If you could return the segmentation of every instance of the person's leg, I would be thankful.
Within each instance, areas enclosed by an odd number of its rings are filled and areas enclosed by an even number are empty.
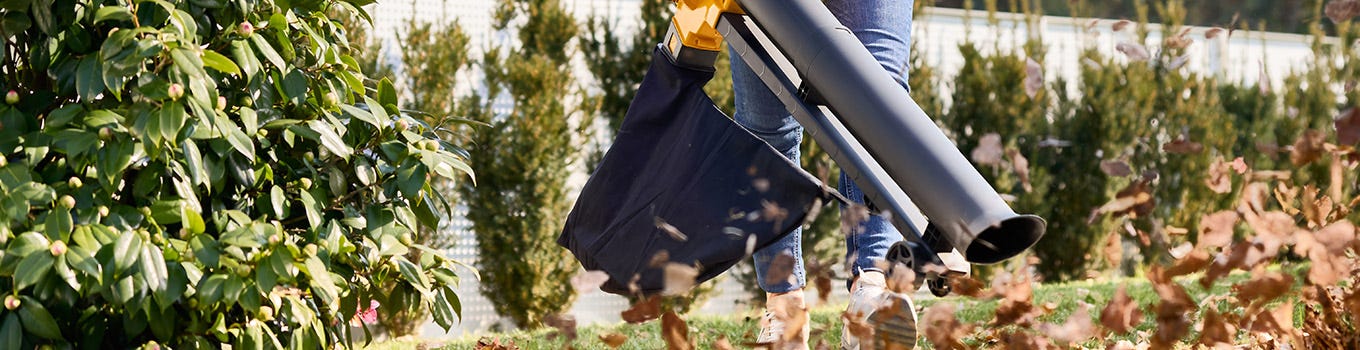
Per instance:
[[[864,45],[886,71],[906,90],[910,49],[913,0],[827,0],[826,5],[831,11]],[[857,223],[851,222],[851,231],[846,235],[847,253],[847,265],[855,278],[863,271],[881,271],[875,262],[882,260],[891,245],[904,238],[885,217],[871,213],[867,218]],[[864,195],[856,184],[842,171],[838,188],[847,199],[861,205],[865,203]],[[848,209],[842,205],[843,214]]]
[[[885,274],[876,264],[886,256],[888,247],[904,238],[886,218],[875,213],[867,213],[842,205],[843,224],[846,229],[847,263],[851,273],[851,299],[844,317],[847,324],[842,330],[842,349],[859,349],[862,343],[873,342],[871,348],[913,348],[916,340],[916,320],[915,311],[909,296],[887,291]],[[826,0],[826,6],[865,46],[881,65],[903,88],[907,89],[907,64],[909,60],[913,0]],[[843,195],[858,205],[865,204],[863,192],[842,172],[838,188]],[[850,323],[871,326],[875,333],[870,340],[850,331]],[[885,309],[893,312],[878,312]]]
[[[732,59],[731,66],[735,107],[734,120],[754,133],[788,158],[798,162],[803,129],[787,111],[774,94],[762,83],[749,66],[739,59]],[[753,257],[759,286],[768,293],[785,293],[802,289],[806,283],[801,247],[801,228],[797,228],[790,234],[773,244],[755,252]],[[770,265],[778,256],[784,254],[792,255],[793,260],[792,273],[781,281],[780,276],[770,277]],[[729,51],[735,58],[735,53]]]
[[[793,232],[773,244],[753,253],[757,283],[766,293],[767,311],[761,321],[761,329],[756,341],[776,344],[777,349],[807,350],[807,341],[810,331],[803,290],[806,280],[801,247],[801,228],[795,228]],[[739,59],[733,59],[731,63],[735,108],[734,120],[751,131],[792,161],[798,162],[803,129],[787,111],[779,100],[759,79],[748,65]],[[785,323],[801,317],[803,327],[793,334],[787,334]],[[780,255],[790,255],[791,266],[772,266]],[[736,53],[729,50],[729,54],[736,58]]]

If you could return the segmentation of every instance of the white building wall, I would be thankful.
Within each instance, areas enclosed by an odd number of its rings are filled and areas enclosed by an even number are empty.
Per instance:
[[[1210,28],[1193,28],[1188,36],[1196,42],[1189,48],[1187,71],[1218,76],[1229,81],[1256,82],[1264,72],[1275,87],[1281,86],[1288,72],[1305,69],[1312,56],[1309,47],[1310,37],[1290,34],[1238,32],[1228,39],[1206,40],[1203,34]],[[916,15],[914,39],[929,64],[939,68],[943,76],[941,93],[948,95],[951,90],[949,83],[963,64],[958,45],[972,39],[985,52],[995,50],[1016,50],[1030,33],[1019,15],[997,14],[998,26],[989,26],[984,12],[967,13],[958,9],[928,8]],[[408,18],[439,23],[457,22],[468,32],[474,58],[491,43],[513,43],[512,35],[491,31],[491,14],[498,2],[494,0],[397,0],[381,2],[371,7],[374,37],[395,48]],[[1046,78],[1052,82],[1061,77],[1070,82],[1076,81],[1081,65],[1079,53],[1087,47],[1094,47],[1107,56],[1127,60],[1114,49],[1118,43],[1134,40],[1131,29],[1117,34],[1110,29],[1114,21],[1043,16],[1036,30],[1048,46],[1049,58],[1045,62]],[[493,327],[512,328],[507,320],[496,315],[489,301],[480,295],[477,282],[468,275],[457,292],[463,304],[463,321],[446,333],[432,323],[423,329],[425,338],[447,338],[474,334]],[[636,30],[638,23],[639,0],[561,0],[565,5],[583,21],[592,14],[616,21],[622,33]],[[582,296],[571,311],[581,324],[620,321],[619,312],[627,307],[624,298],[597,292]],[[464,215],[467,207],[461,206],[448,228],[460,238],[450,252],[452,258],[475,266],[477,259],[476,244]],[[702,309],[700,313],[729,313],[739,309],[736,302],[745,298],[741,288],[731,278],[720,278],[719,294]],[[574,67],[578,81],[589,86],[590,76],[578,59]],[[1162,40],[1155,25],[1147,44],[1150,52],[1155,53]],[[475,89],[478,80],[476,74],[469,74],[464,85]],[[501,98],[497,106],[504,112],[510,103]],[[388,52],[387,61],[400,65],[396,55]],[[572,179],[577,186],[585,181],[582,175]],[[835,296],[844,297],[843,290]]]

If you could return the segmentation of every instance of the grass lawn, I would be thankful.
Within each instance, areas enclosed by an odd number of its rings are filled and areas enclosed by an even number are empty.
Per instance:
[[[1034,290],[1034,304],[1038,307],[1052,307],[1053,311],[1037,319],[1041,322],[1059,323],[1066,320],[1081,302],[1090,304],[1093,321],[1098,324],[1100,311],[1110,300],[1119,286],[1126,285],[1130,296],[1142,306],[1145,316],[1138,330],[1149,331],[1155,326],[1151,309],[1158,298],[1148,281],[1143,278],[1121,278],[1110,280],[1093,280],[1056,284],[1037,285]],[[741,349],[742,343],[754,341],[759,316],[756,311],[736,314],[691,316],[686,319],[691,337],[700,348],[711,348],[721,337]],[[579,337],[570,345],[575,349],[609,349],[598,337],[605,334],[621,334],[628,338],[621,348],[632,349],[649,349],[666,348],[661,335],[659,321],[654,320],[640,325],[632,325],[623,323],[586,326],[579,329]],[[499,339],[503,343],[513,342],[522,349],[562,349],[564,338],[548,339],[553,329],[542,329],[533,331],[516,331],[504,333],[491,333],[454,340],[443,344],[422,344],[418,341],[387,342],[374,344],[367,349],[410,349],[418,347],[449,349],[471,349],[481,337]],[[960,321],[977,325],[980,330],[990,328],[985,324],[992,320],[998,301],[953,296],[944,298],[923,298],[917,302],[918,309],[942,303],[957,303],[957,315]],[[810,345],[824,340],[832,349],[839,343],[841,328],[840,314],[845,304],[816,307],[812,311],[813,335]],[[1208,292],[1197,284],[1198,274],[1177,279],[1195,300],[1204,300],[1207,295],[1229,295],[1229,285],[1247,279],[1247,274],[1239,272],[1220,281]],[[1136,342],[1134,334],[1112,336],[1110,341],[1129,340]],[[968,339],[973,345],[985,345],[986,339]],[[1102,347],[1099,340],[1092,340],[1088,346]],[[931,348],[922,338],[919,342],[926,348]],[[1192,333],[1187,339],[1196,339],[1197,335]]]

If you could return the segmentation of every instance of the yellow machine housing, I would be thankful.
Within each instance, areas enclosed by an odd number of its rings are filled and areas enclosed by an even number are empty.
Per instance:
[[[664,45],[672,59],[683,65],[697,67],[712,67],[715,62],[722,43],[722,38],[717,29],[717,23],[723,13],[744,13],[735,0],[676,0],[677,8],[672,20]]]

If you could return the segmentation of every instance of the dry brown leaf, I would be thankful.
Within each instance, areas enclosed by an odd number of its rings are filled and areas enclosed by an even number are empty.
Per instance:
[[[662,268],[668,263],[670,263],[670,256],[668,251],[663,249],[656,252],[650,259],[647,265],[652,268]]]
[[[1191,27],[1186,27],[1179,34],[1165,38],[1163,41],[1163,46],[1168,49],[1183,49],[1194,43],[1187,36],[1192,29]]]
[[[863,314],[847,310],[841,313],[841,319],[845,328],[854,336],[860,339],[871,339],[874,333],[874,329],[872,325],[867,322],[867,318]]]
[[[1039,92],[1043,87],[1044,78],[1043,67],[1036,61],[1031,58],[1026,58],[1026,76],[1023,82],[1026,94],[1031,98],[1035,98]]]
[[[622,319],[628,323],[637,324],[655,319],[661,315],[660,307],[662,301],[661,296],[656,295],[634,303],[629,309],[622,312],[621,315]]]
[[[1290,159],[1292,164],[1297,167],[1313,162],[1320,158],[1324,152],[1325,134],[1317,130],[1309,129],[1305,131],[1293,145],[1291,150]]]
[[[1265,202],[1269,195],[1269,188],[1265,183],[1259,182],[1252,182],[1245,187],[1239,202],[1238,211],[1243,214],[1249,214],[1256,215],[1265,211]]]
[[[1094,337],[1096,328],[1092,321],[1090,313],[1090,305],[1081,302],[1078,307],[1068,318],[1063,324],[1059,325],[1045,323],[1039,327],[1040,332],[1046,335],[1057,343],[1066,346],[1070,346],[1078,342]]]
[[[575,317],[571,315],[560,315],[554,314],[544,318],[543,322],[545,326],[551,327],[557,330],[553,333],[548,335],[548,339],[553,339],[560,335],[569,340],[574,340],[578,337],[577,326],[577,321]]]
[[[662,336],[666,343],[669,350],[689,350],[695,348],[689,337],[687,323],[672,311],[668,311],[663,314],[661,318]]]
[[[1235,326],[1226,322],[1222,316],[1212,309],[1209,309],[1204,312],[1204,319],[1199,344],[1211,347],[1221,344],[1232,344],[1237,331]]]
[[[1230,171],[1232,168],[1232,164],[1221,160],[1216,160],[1210,165],[1208,177],[1203,181],[1213,192],[1221,194],[1232,192],[1232,179]]]
[[[1213,262],[1213,258],[1208,251],[1201,249],[1193,249],[1187,254],[1178,260],[1169,268],[1164,271],[1165,275],[1168,280],[1173,277],[1185,275],[1200,271],[1207,267]]]
[[[1200,230],[1197,242],[1200,247],[1225,247],[1232,242],[1234,232],[1234,228],[1237,223],[1239,218],[1237,213],[1232,211],[1222,211],[1203,216],[1200,222]]]
[[[766,285],[773,285],[788,282],[793,276],[796,260],[791,254],[785,252],[776,256],[770,263],[764,278]]]
[[[1007,149],[1006,153],[1011,164],[1013,170],[1019,179],[1023,187],[1026,192],[1032,192],[1033,190],[1030,180],[1029,160],[1022,155],[1017,149],[1011,148],[1013,149]]]
[[[782,333],[783,337],[776,342],[776,348],[782,348],[788,345],[795,344],[806,344],[807,339],[803,339],[802,329],[808,324],[810,316],[806,306],[801,299],[789,298],[772,298],[767,306],[773,314],[775,318],[783,322],[784,328]]]
[[[1333,209],[1332,201],[1329,196],[1324,195],[1319,198],[1319,189],[1310,184],[1304,186],[1302,196],[1300,199],[1302,212],[1307,220],[1309,227],[1315,228],[1320,227],[1326,224]]]
[[[1112,31],[1118,32],[1123,30],[1129,26],[1133,24],[1133,22],[1126,20],[1119,20],[1111,25]]]
[[[1140,62],[1149,60],[1151,56],[1146,48],[1142,44],[1124,42],[1116,44],[1116,50],[1128,57],[1132,62]]]
[[[686,242],[688,238],[685,234],[680,231],[674,226],[668,223],[663,219],[659,217],[654,217],[654,221],[655,227],[666,233],[669,237],[679,242]]]
[[[1252,273],[1252,277],[1247,281],[1233,287],[1233,289],[1237,294],[1237,299],[1249,303],[1257,301],[1264,303],[1272,300],[1288,292],[1293,285],[1294,280],[1291,276],[1278,272],[1266,272],[1262,269],[1254,269]]]
[[[508,341],[508,343],[501,343],[499,337],[493,338],[481,337],[474,346],[474,350],[519,350],[519,347],[515,344],[513,340]]]
[[[597,271],[584,271],[572,277],[570,282],[574,289],[580,294],[587,294],[598,290],[600,286],[609,280],[607,272],[595,270]]]
[[[789,214],[788,210],[771,201],[762,200],[761,218],[768,222],[773,222],[775,227],[782,226],[784,220],[788,218]]]
[[[1000,134],[995,133],[990,133],[983,135],[978,141],[978,145],[971,151],[971,159],[976,163],[980,165],[999,166],[1003,160],[1004,151]]]
[[[664,283],[663,295],[672,296],[683,294],[687,292],[695,286],[697,278],[700,272],[699,269],[689,265],[676,263],[666,263],[664,270]]]
[[[1155,206],[1155,202],[1150,190],[1149,185],[1151,180],[1145,178],[1140,180],[1134,181],[1116,194],[1116,198],[1094,210],[1087,222],[1094,222],[1099,214],[1110,214],[1115,217],[1121,216],[1126,214],[1135,217],[1146,216]]]
[[[1123,255],[1123,251],[1122,238],[1120,234],[1112,232],[1108,234],[1102,246],[1101,253],[1108,267],[1113,268],[1117,268],[1122,265]]]
[[[1298,188],[1289,187],[1282,182],[1276,184],[1276,188],[1272,191],[1277,201],[1281,206],[1283,211],[1287,214],[1292,215],[1298,214],[1300,212],[1297,208],[1294,203],[1299,191]]]
[[[1214,39],[1226,32],[1226,30],[1217,26],[1206,31],[1204,35],[1206,39]]]
[[[1057,348],[1050,339],[1041,335],[1033,334],[1023,330],[1015,330],[1001,333],[1000,342],[1002,349],[1023,350],[1034,350],[1039,349],[1044,350]]]
[[[1360,14],[1360,1],[1352,0],[1333,0],[1328,2],[1324,10],[1324,14],[1335,23],[1340,23],[1351,19]]]
[[[1117,290],[1111,300],[1102,311],[1100,319],[1103,326],[1118,334],[1126,334],[1132,330],[1142,322],[1143,314],[1138,304],[1128,296],[1125,285],[1121,285]]]
[[[1029,325],[1038,314],[1040,310],[1036,309],[1033,304],[1032,281],[1028,275],[1021,274],[1022,277],[1012,278],[1005,289],[996,290],[1003,295],[995,311],[995,317],[991,324],[995,325],[1008,325],[1013,324],[1023,326]]]
[[[1356,228],[1355,224],[1345,221],[1337,221],[1319,230],[1313,235],[1316,242],[1333,255],[1344,255],[1345,250],[1355,243],[1356,237]]]
[[[1181,314],[1183,317],[1184,312],[1197,309],[1197,304],[1189,295],[1185,288],[1173,280],[1176,275],[1171,274],[1170,270],[1163,269],[1160,265],[1154,265],[1149,270],[1147,277],[1152,283],[1153,288],[1159,297],[1160,301],[1158,305],[1158,317],[1160,326],[1163,317],[1174,314]]]
[[[923,317],[921,323],[926,340],[939,349],[967,349],[968,347],[963,340],[968,334],[972,333],[973,325],[960,322],[955,316],[956,306],[950,303],[940,303],[924,310]]]
[[[890,271],[886,279],[886,286],[889,291],[897,293],[910,293],[917,289],[917,272],[901,263],[895,263],[895,266]]]
[[[1337,135],[1337,143],[1340,145],[1354,145],[1360,141],[1360,109],[1353,107],[1345,109],[1335,120],[1334,123]]]
[[[1281,147],[1274,142],[1268,141],[1257,141],[1255,144],[1255,149],[1259,152],[1268,156],[1275,160],[1278,156],[1278,154],[1284,151]]]
[[[1312,263],[1308,275],[1308,281],[1314,285],[1327,286],[1336,284],[1341,278],[1343,274],[1349,271],[1350,264],[1347,257],[1334,255],[1326,252],[1320,249],[1314,249],[1309,254],[1309,258]]]
[[[628,337],[625,335],[618,333],[609,333],[605,334],[600,334],[599,337],[600,341],[610,348],[613,349],[619,348],[621,346],[627,341]]]
[[[724,335],[719,335],[718,339],[715,342],[713,348],[719,350],[735,350],[735,348]]]
[[[953,294],[975,298],[986,298],[992,296],[991,292],[985,290],[986,286],[980,281],[970,276],[959,276],[949,278],[951,289],[951,293]]]
[[[1202,144],[1190,140],[1186,137],[1183,136],[1171,142],[1162,145],[1162,149],[1167,152],[1173,154],[1193,154],[1202,152],[1204,148]]]
[[[1103,160],[1100,165],[1102,172],[1110,176],[1121,177],[1132,175],[1134,170],[1125,162],[1121,160]]]

